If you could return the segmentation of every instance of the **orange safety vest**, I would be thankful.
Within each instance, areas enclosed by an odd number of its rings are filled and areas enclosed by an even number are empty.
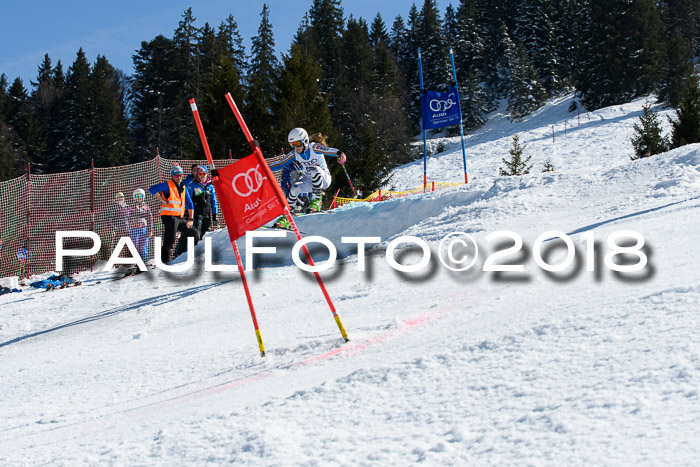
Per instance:
[[[185,209],[186,189],[183,189],[181,195],[176,184],[171,180],[168,181],[170,194],[166,201],[167,203],[161,206],[160,213],[162,215],[167,215],[180,217],[184,216]]]

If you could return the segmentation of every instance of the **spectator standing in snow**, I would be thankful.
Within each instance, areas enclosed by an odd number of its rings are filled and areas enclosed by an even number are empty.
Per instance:
[[[186,185],[189,195],[192,200],[194,207],[194,228],[198,234],[195,238],[195,244],[199,242],[209,230],[212,224],[216,224],[217,218],[217,201],[214,187],[209,177],[207,168],[203,166],[199,166],[196,178]]]
[[[320,211],[322,206],[322,199],[323,191],[331,184],[331,176],[325,160],[325,156],[337,157],[339,164],[345,164],[346,156],[339,149],[329,147],[318,142],[310,142],[307,131],[302,128],[294,128],[289,132],[288,141],[293,149],[280,161],[270,166],[273,171],[278,171],[290,167],[287,197],[290,208],[295,209],[300,194],[311,192],[312,196],[309,207],[311,211]],[[277,220],[281,222],[287,221],[283,217]],[[286,177],[283,171],[282,178],[286,181]]]
[[[120,237],[123,236],[127,236],[129,224],[129,213],[130,209],[125,202],[124,194],[121,192],[115,193],[115,201],[109,212],[108,226],[112,231],[114,236]]]
[[[150,187],[149,192],[161,202],[160,215],[164,230],[163,237],[163,243],[160,254],[161,261],[164,265],[171,260],[170,252],[174,245],[178,231],[186,238],[197,234],[193,229],[194,206],[183,181],[184,174],[180,166],[175,165],[171,169],[171,180]],[[187,247],[186,241],[179,243],[175,256],[179,256]],[[184,217],[187,211],[187,218]]]
[[[124,194],[120,192],[115,193],[114,203],[110,207],[107,214],[107,221],[106,234],[109,240],[106,242],[110,247],[109,252],[105,252],[107,257],[112,254],[120,238],[125,237],[129,235],[129,222],[130,210],[125,201]]]
[[[185,186],[186,186],[194,180],[196,179],[198,170],[200,166],[197,164],[192,164],[191,169],[191,173],[186,176],[184,180],[184,182]]]
[[[129,232],[131,239],[140,255],[142,260],[146,262],[148,258],[148,239],[153,236],[153,221],[149,206],[145,203],[145,193],[143,189],[139,188],[133,192],[133,198],[136,206],[130,211],[130,223]]]

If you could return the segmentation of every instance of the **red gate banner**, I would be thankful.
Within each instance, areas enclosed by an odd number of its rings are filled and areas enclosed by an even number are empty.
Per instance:
[[[244,235],[247,231],[254,230],[268,222],[283,214],[283,208],[275,192],[275,180],[271,180],[266,176],[255,155],[251,154],[243,159],[218,170],[219,177],[214,179],[215,188],[220,201],[230,238],[233,241]]]

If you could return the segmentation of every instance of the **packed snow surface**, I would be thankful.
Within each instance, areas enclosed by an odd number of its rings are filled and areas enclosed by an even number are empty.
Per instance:
[[[255,239],[255,245],[278,246],[277,255],[259,255],[247,276],[267,356],[261,358],[239,273],[204,271],[204,244],[194,250],[195,266],[188,273],[151,272],[119,281],[107,281],[115,273],[81,272],[83,286],[50,292],[25,291],[0,297],[0,465],[199,465],[203,464],[328,465],[622,464],[672,465],[695,464],[700,457],[700,235],[700,145],[691,145],[633,162],[630,140],[645,99],[580,115],[567,112],[571,97],[556,100],[518,124],[495,114],[485,127],[466,137],[469,184],[422,195],[344,208],[332,214],[298,218],[301,231],[330,239],[338,248],[338,259],[322,276],[350,339],[346,344],[313,275],[300,270],[291,260],[292,239]],[[428,178],[442,183],[463,181],[462,146],[458,138],[431,138],[431,148],[443,142],[447,150],[428,159]],[[478,246],[477,262],[467,271],[453,272],[439,260],[440,242],[454,232],[471,235]],[[497,176],[516,133],[534,167],[522,177]],[[418,243],[389,244],[401,236],[415,236],[430,245],[431,258],[421,271],[401,274],[387,262],[388,253],[403,265],[416,265],[424,255]],[[390,186],[410,189],[422,183],[423,163],[419,161],[396,170]],[[209,233],[218,262],[235,263],[226,230]],[[341,237],[380,237],[380,243],[367,245],[363,269],[355,246],[341,243]],[[572,264],[559,272],[546,272],[535,257],[557,266],[573,251]],[[483,270],[487,265],[523,265],[522,271],[496,272]],[[638,272],[614,272],[611,264],[631,265],[648,260]],[[627,232],[617,241],[629,254],[612,256],[615,232]],[[326,248],[315,243],[311,249],[320,265],[328,255]],[[458,246],[451,250],[456,261],[475,250]],[[636,232],[645,245],[637,249],[629,231]],[[547,158],[556,171],[541,172]],[[665,126],[670,110],[659,109]],[[508,252],[519,237],[523,248]]]

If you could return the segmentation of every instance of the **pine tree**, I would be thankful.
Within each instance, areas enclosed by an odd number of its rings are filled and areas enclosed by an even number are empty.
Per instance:
[[[225,96],[229,92],[237,106],[244,102],[245,95],[234,59],[231,55],[222,55],[219,60],[219,65],[213,74],[210,82],[198,103],[200,113],[206,133],[211,152],[214,158],[229,158],[229,151],[233,157],[238,158],[248,155],[250,151],[249,145],[233,116]],[[196,157],[204,159],[205,155],[202,149]]]
[[[32,108],[27,92],[20,78],[16,78],[7,91],[6,119],[12,130],[12,135],[8,134],[8,140],[11,144],[14,159],[22,165],[40,159],[45,145],[41,125]]]
[[[238,75],[242,78],[247,74],[247,63],[245,49],[238,25],[233,16],[229,15],[224,22],[221,23],[217,34],[217,38],[219,45],[219,53],[226,57],[230,57],[233,61],[233,65]]]
[[[544,163],[542,172],[544,173],[553,172],[555,171],[555,167],[553,165],[551,161],[552,160],[548,158]]]
[[[172,74],[169,78],[173,85],[174,95],[171,99],[172,111],[165,114],[166,120],[163,127],[166,131],[165,135],[173,149],[174,154],[168,156],[185,159],[194,159],[201,149],[201,143],[196,128],[193,124],[192,115],[189,103],[190,98],[197,98],[204,87],[199,78],[202,64],[201,57],[199,53],[201,30],[195,26],[196,19],[190,7],[182,14],[182,18],[174,32],[172,42],[173,47],[171,52],[172,64]]]
[[[423,6],[420,12],[417,38],[417,44],[421,49],[423,65],[423,74],[424,88],[434,90],[445,90],[451,81],[451,68],[447,50],[442,33],[442,23],[437,5],[436,0],[424,0]]]
[[[198,77],[200,70],[199,41],[201,32],[195,25],[196,20],[191,7],[184,11],[173,36],[173,52],[172,54],[174,78],[180,81],[181,90],[181,94],[197,97],[199,93],[199,86]]]
[[[371,86],[372,92],[377,93],[386,97],[395,97],[403,100],[407,100],[408,96],[402,83],[403,79],[394,56],[391,52],[386,43],[380,41],[372,50],[372,68],[371,73],[372,77]]]
[[[694,75],[692,51],[687,48],[686,41],[679,29],[675,29],[669,38],[668,42],[663,73],[663,77],[660,84],[658,95],[659,100],[665,102],[670,106],[676,108],[679,106],[683,90],[685,83]]]
[[[659,3],[662,13],[665,32],[666,36],[669,37],[678,31],[684,42],[683,50],[691,51],[691,55],[697,55],[700,42],[700,0],[660,0]]]
[[[500,26],[496,32],[491,32],[486,38],[484,62],[484,80],[487,84],[490,99],[493,100],[507,96],[510,81],[511,65],[516,49],[516,47],[509,35],[507,27],[502,21]]]
[[[404,75],[407,81],[409,92],[409,111],[410,119],[416,132],[419,128],[419,124],[421,117],[419,66],[419,61],[417,55],[417,50],[420,45],[419,39],[420,35],[420,25],[421,19],[419,13],[415,4],[412,4],[408,14],[407,33],[406,41],[408,53],[400,63]]]
[[[178,97],[179,93],[178,85],[172,78],[175,73],[173,56],[174,52],[173,42],[162,35],[158,35],[150,41],[141,43],[141,47],[136,53],[133,58],[135,72],[132,78],[131,98],[132,112],[132,124],[136,150],[134,161],[146,160],[155,156],[157,148],[164,157],[173,157],[176,153],[177,143],[168,137],[171,132],[169,128],[170,122],[174,120],[176,111],[175,101]]]
[[[49,55],[45,54],[44,59],[38,69],[37,81],[31,83],[35,87],[30,96],[30,104],[40,124],[42,133],[42,148],[32,159],[32,173],[44,173],[47,169],[48,155],[53,153],[56,146],[56,136],[55,129],[58,125],[59,106],[63,93],[62,85],[63,81],[62,72],[58,67],[53,69]],[[59,73],[58,82],[55,76]]]
[[[482,66],[484,55],[484,42],[479,32],[479,22],[478,11],[474,0],[460,0],[459,6],[456,13],[456,24],[455,39],[453,49],[456,70],[459,77],[468,76],[470,72],[475,80],[479,81],[482,73]]]
[[[642,158],[646,150],[649,150],[651,156],[667,151],[670,145],[667,137],[662,136],[661,123],[656,112],[652,111],[650,107],[646,105],[643,108],[642,113],[639,117],[640,123],[633,125],[635,135],[631,139],[635,154],[632,160]]]
[[[520,145],[519,135],[515,134],[512,139],[512,145],[509,154],[511,155],[511,159],[507,161],[504,157],[502,160],[506,167],[505,170],[499,167],[499,174],[502,176],[518,176],[528,174],[530,169],[532,168],[532,164],[528,165],[529,162],[532,156],[530,156],[523,158],[525,147]]]
[[[444,32],[443,37],[447,46],[454,45],[457,37],[457,16],[453,6],[450,4],[445,8],[445,13],[443,17],[443,30]]]
[[[477,81],[477,77],[470,71],[465,78],[460,78],[460,108],[462,115],[464,128],[467,130],[472,130],[480,128],[486,122],[487,104],[488,97],[485,91]]]
[[[273,101],[273,112],[276,125],[275,141],[283,142],[287,140],[287,134],[293,127],[304,127],[310,134],[320,132],[327,136],[331,142],[337,137],[337,133],[333,130],[327,96],[322,95],[319,88],[319,82],[322,71],[320,66],[312,56],[306,52],[301,44],[292,44],[289,55],[283,56],[283,63],[280,69],[275,85],[275,97]],[[289,151],[289,146],[285,144],[282,148],[285,152]]]
[[[93,124],[97,116],[91,103],[90,82],[90,65],[87,60],[84,52],[81,47],[78,52],[75,60],[68,70],[64,94],[60,106],[57,131],[59,136],[54,154],[49,156],[49,165],[47,169],[51,172],[61,172],[86,169],[90,166],[90,161],[95,148],[91,147],[90,141],[93,136]]]
[[[0,182],[11,179],[17,176],[16,165],[16,160],[13,153],[11,141],[13,138],[13,134],[12,130],[5,120],[7,113],[8,100],[7,89],[8,84],[6,75],[3,72],[0,76]]]
[[[4,119],[7,115],[8,111],[8,99],[7,92],[8,82],[7,77],[5,73],[1,73],[0,76],[0,118]]]
[[[200,30],[198,46],[198,57],[199,63],[197,81],[199,90],[206,90],[212,80],[212,76],[219,67],[221,54],[220,49],[220,43],[215,32],[207,22]]]
[[[408,39],[408,33],[403,18],[399,15],[394,20],[390,34],[390,47],[391,51],[396,58],[397,63],[403,71],[405,68],[405,63],[411,53],[409,48]]]
[[[11,146],[10,139],[11,128],[6,124],[0,115],[0,182],[12,179],[18,176],[18,173],[16,169],[16,161]]]
[[[662,48],[664,43],[660,11],[653,0],[637,0],[633,2],[622,0],[589,0],[585,12],[588,17],[583,23],[588,29],[581,30],[587,39],[583,44],[578,75],[576,79],[576,86],[587,109],[592,110],[629,101],[635,97],[648,94],[657,87],[663,73]]]
[[[579,33],[579,25],[577,21],[577,11],[583,8],[579,6],[584,0],[552,0],[552,9],[554,12],[554,23],[557,47],[556,56],[558,60],[557,74],[559,77],[562,88],[567,89],[571,88],[574,80],[575,70],[579,64],[578,59],[578,50],[581,46],[579,41],[582,37]]]
[[[372,47],[376,47],[380,44],[384,44],[388,49],[390,46],[390,38],[388,32],[387,34],[386,26],[380,14],[378,12],[371,25],[369,35],[369,42]]]
[[[480,83],[481,79],[481,72],[480,67],[483,61],[484,44],[478,30],[478,10],[474,0],[460,0],[459,6],[456,12],[455,21],[455,41],[453,49],[456,73],[458,77],[460,88],[460,101],[464,125],[467,130],[479,128],[486,122],[485,115],[488,111],[489,105],[489,95]]]
[[[391,171],[390,167],[386,165],[386,158],[382,152],[382,148],[377,145],[380,139],[374,130],[374,125],[369,117],[366,116],[361,126],[362,130],[359,136],[359,144],[363,149],[361,161],[350,165],[351,177],[355,184],[355,189],[360,193],[367,195],[377,190],[389,182],[391,177]],[[347,185],[343,180],[342,184]]]
[[[553,18],[555,13],[550,0],[526,0],[521,3],[518,17],[516,21],[516,30],[513,37],[525,44],[529,59],[537,72],[539,80],[549,97],[559,92],[563,87],[558,73],[559,69],[559,59],[557,52],[559,48]]]
[[[274,51],[275,43],[271,25],[269,21],[269,7],[264,3],[261,15],[261,20],[258,30],[258,35],[252,39],[251,58],[248,79],[249,86],[248,91],[248,99],[245,106],[246,121],[250,128],[251,132],[261,145],[264,152],[274,153],[278,140],[273,135],[272,99],[274,94],[275,79],[278,73],[279,65]]]
[[[368,26],[363,19],[356,20],[351,16],[348,20],[340,42],[340,53],[342,68],[338,80],[342,89],[338,89],[338,94],[342,94],[351,99],[354,92],[361,87],[370,87],[371,83],[372,67],[372,51],[370,47]]]
[[[310,49],[311,54],[318,60],[322,70],[321,87],[322,92],[333,92],[335,80],[340,70],[340,40],[344,23],[344,15],[340,0],[314,0],[309,13],[310,26],[309,30],[312,47]]]
[[[89,86],[91,113],[96,116],[92,124],[92,129],[88,143],[91,150],[90,159],[94,160],[95,166],[100,167],[109,167],[127,164],[130,159],[132,147],[124,102],[125,90],[121,73],[110,64],[104,56],[98,56],[89,78]],[[82,167],[89,166],[89,160],[85,158],[78,166]]]
[[[546,95],[544,88],[540,85],[536,71],[527,58],[527,53],[522,42],[518,46],[511,62],[510,77],[508,91],[508,110],[512,119],[517,121],[540,107],[544,102]]]
[[[676,112],[677,119],[670,119],[672,126],[672,148],[676,148],[688,144],[696,143],[700,142],[700,87],[697,75],[688,80],[685,86],[682,99]]]

